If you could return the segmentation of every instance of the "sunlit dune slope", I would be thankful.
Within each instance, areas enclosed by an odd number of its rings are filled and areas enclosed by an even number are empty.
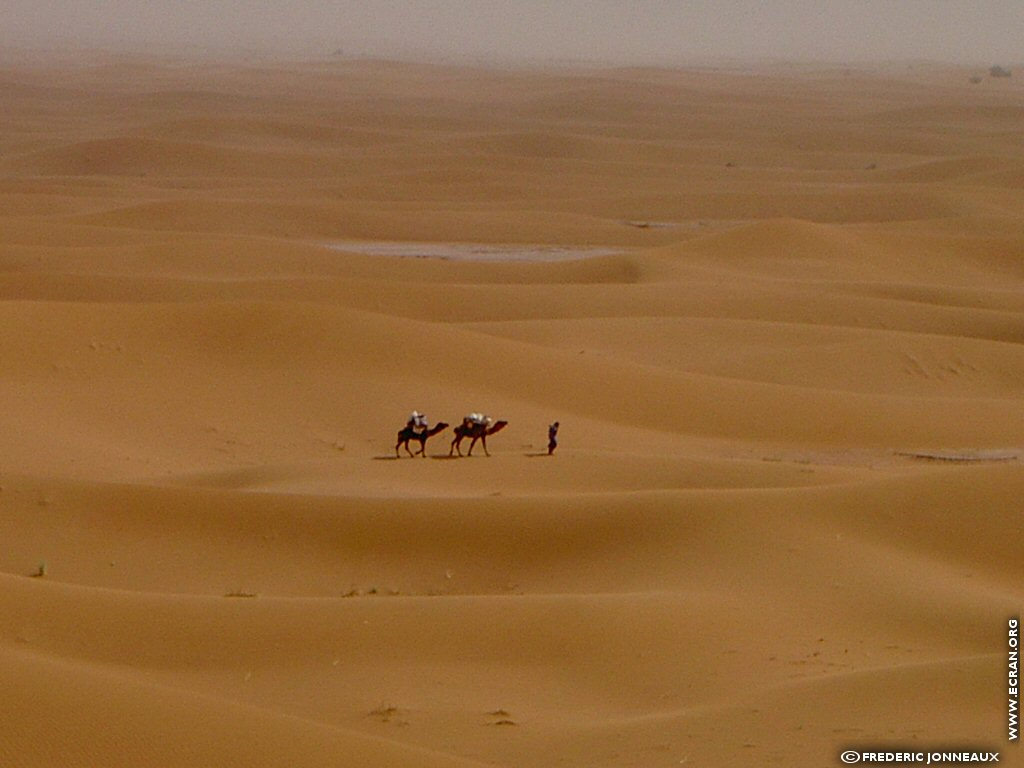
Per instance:
[[[174,60],[103,56],[7,66],[0,72],[0,723],[0,765],[517,766],[831,765],[846,747],[978,745],[1016,759],[1005,739],[1006,628],[1024,603],[1020,554],[1024,448],[1024,238],[1020,83],[940,66],[502,69],[338,59],[327,62]],[[466,457],[455,453],[453,427],[474,410],[509,423]],[[447,424],[414,459],[395,440],[413,408]],[[560,445],[548,456],[547,425],[558,420]]]

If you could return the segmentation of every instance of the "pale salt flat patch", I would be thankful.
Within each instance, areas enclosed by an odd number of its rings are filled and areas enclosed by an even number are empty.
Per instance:
[[[1017,449],[983,449],[979,450],[939,450],[905,451],[898,452],[897,455],[909,458],[930,461],[963,463],[980,462],[1005,462],[1018,460],[1021,455],[1021,451]]]
[[[474,243],[390,242],[341,241],[326,244],[331,249],[369,255],[386,257],[493,262],[552,262],[578,260],[618,254],[622,250],[596,247],[574,247],[512,244],[502,245]]]
[[[684,224],[679,222],[659,221],[633,220],[627,220],[622,223],[635,228],[644,229],[670,229],[679,228],[685,226]],[[704,224],[702,221],[700,225]]]
[[[662,230],[674,230],[679,233],[688,235],[713,233],[737,228],[749,225],[753,222],[743,219],[707,218],[672,221],[645,220],[641,219],[623,220],[619,223],[627,226],[639,229]]]

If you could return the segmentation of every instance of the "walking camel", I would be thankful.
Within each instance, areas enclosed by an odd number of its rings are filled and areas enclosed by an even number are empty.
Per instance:
[[[411,457],[415,457],[416,454],[425,457],[425,449],[426,441],[431,437],[446,429],[449,425],[444,422],[438,422],[435,426],[425,431],[416,431],[411,426],[406,426],[397,433],[398,438],[395,446],[396,458],[400,457],[400,447],[404,445],[405,448]],[[409,449],[409,441],[416,441],[420,443],[420,448],[415,454]]]
[[[467,455],[471,456],[473,448],[479,439],[482,444],[486,455],[490,456],[486,445],[486,437],[495,433],[507,426],[507,421],[502,420],[490,424],[465,421],[460,425],[454,428],[455,437],[452,442],[449,456],[457,451],[459,456],[462,456],[460,446],[463,439],[468,437],[472,438]]]

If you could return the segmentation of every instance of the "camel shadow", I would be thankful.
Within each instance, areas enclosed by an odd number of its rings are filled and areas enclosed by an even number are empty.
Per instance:
[[[428,454],[425,458],[433,460],[445,461],[478,458],[474,456],[451,454]],[[371,458],[375,461],[389,461],[391,462],[404,461],[423,458],[418,455],[413,457],[388,455],[378,455]],[[525,458],[545,458],[553,455],[541,450],[540,452],[530,452],[522,454]]]

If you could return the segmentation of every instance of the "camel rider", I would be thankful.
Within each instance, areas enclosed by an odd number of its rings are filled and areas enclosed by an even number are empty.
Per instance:
[[[411,414],[406,426],[419,434],[426,432],[428,428],[428,424],[426,415],[418,411],[414,410]]]

